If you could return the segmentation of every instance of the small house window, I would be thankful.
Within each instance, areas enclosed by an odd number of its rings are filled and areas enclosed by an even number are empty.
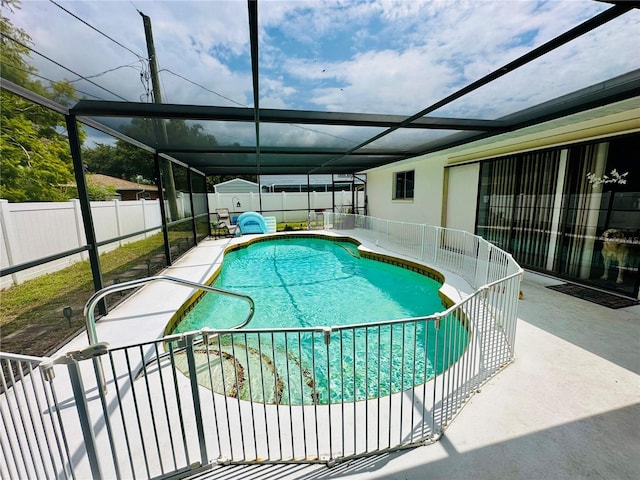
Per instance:
[[[399,172],[394,174],[394,186],[393,199],[397,200],[408,199],[414,199],[414,170],[409,171]]]

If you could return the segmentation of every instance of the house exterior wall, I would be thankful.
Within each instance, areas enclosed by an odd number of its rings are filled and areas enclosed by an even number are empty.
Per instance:
[[[638,155],[638,134],[640,130],[640,97],[616,104],[484,140],[366,172],[370,215],[396,220],[437,225],[477,233],[511,252],[524,267],[640,299],[640,176],[632,159]],[[413,200],[393,200],[395,173],[413,170],[415,174]],[[629,174],[625,184],[614,188],[592,188],[587,174],[599,176],[609,174],[615,167]],[[617,229],[627,254],[607,261],[605,251],[608,229]],[[480,208],[478,204],[481,176],[483,191]]]
[[[434,156],[430,157],[418,157],[414,160],[401,162],[391,167],[375,170],[367,173],[368,215],[400,221],[440,225],[441,221],[443,193],[444,167],[446,163],[446,156]],[[393,193],[394,173],[410,170],[415,170],[415,177],[414,198],[410,200],[393,200]]]
[[[208,204],[210,212],[215,212],[216,208],[227,208],[232,216],[238,216],[242,213],[250,211],[260,212],[266,216],[274,216],[277,222],[306,222],[311,213],[313,221],[322,211],[332,211],[335,202],[336,211],[343,211],[351,208],[352,192],[346,191],[337,191],[335,192],[290,192],[233,194],[213,193],[208,194]],[[361,208],[364,204],[364,192],[360,190],[357,194],[357,206]],[[240,208],[236,205],[240,201]]]
[[[117,190],[120,195],[120,200],[125,201],[137,201],[143,199],[150,200],[154,200],[158,199],[158,191],[146,191],[136,190],[138,191],[130,190]]]
[[[446,169],[445,189],[444,222],[448,228],[474,232],[477,206],[477,189],[479,174],[479,163],[474,163]]]
[[[469,214],[475,216],[475,203],[457,207],[455,203],[462,203],[455,198],[464,192],[464,199],[477,198],[478,186],[478,176],[474,178],[467,164],[498,156],[575,143],[611,136],[640,131],[640,97],[620,103],[619,111],[615,111],[615,106],[606,110],[615,112],[600,117],[588,112],[567,117],[561,126],[551,128],[552,122],[505,135],[493,137],[468,145],[433,154],[426,155],[367,171],[367,188],[369,207],[369,215],[396,220],[457,228],[469,224]],[[413,201],[403,200],[392,200],[394,173],[415,169],[415,189]],[[449,169],[448,179],[445,185],[445,166]],[[458,168],[467,170],[467,174],[458,173]],[[447,208],[451,208],[451,215],[447,215]]]
[[[216,193],[258,193],[258,187],[244,184],[232,184],[234,185],[216,186]]]

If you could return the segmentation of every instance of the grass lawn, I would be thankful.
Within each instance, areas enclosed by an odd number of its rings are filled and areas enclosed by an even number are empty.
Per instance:
[[[276,227],[277,231],[286,231],[303,230],[307,230],[307,221],[299,222],[278,223]],[[323,223],[316,221],[311,221],[309,228],[312,229],[319,229],[323,227]]]
[[[88,260],[73,264],[62,270],[41,276],[0,292],[0,350],[7,352],[38,356],[45,355],[57,348],[71,336],[84,329],[83,307],[95,290]],[[111,284],[116,277],[123,278],[133,270],[137,276],[145,276],[164,267],[162,234],[157,234],[149,238],[122,246],[112,251],[100,255],[104,286]],[[140,269],[141,264],[146,267],[146,260],[153,258],[157,260],[160,255],[162,263],[153,263],[148,268]],[[68,320],[62,313],[65,306],[72,307],[72,317]]]

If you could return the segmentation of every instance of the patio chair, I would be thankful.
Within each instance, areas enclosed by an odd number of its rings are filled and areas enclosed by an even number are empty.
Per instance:
[[[216,208],[216,213],[221,221],[227,221],[228,225],[232,224],[231,220],[232,220],[228,209],[226,208]]]
[[[211,213],[211,219],[210,219],[212,235],[217,238],[220,237],[232,237],[236,236],[239,231],[238,225],[231,225],[230,220],[227,213],[227,218],[222,217],[219,213]]]

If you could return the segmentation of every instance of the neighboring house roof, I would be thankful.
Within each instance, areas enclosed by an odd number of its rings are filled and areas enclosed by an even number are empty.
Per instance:
[[[237,178],[222,182],[214,185],[214,187],[224,186],[236,184],[245,184],[253,186],[257,186],[258,184],[254,182],[251,182],[247,180],[238,178]]]
[[[118,191],[138,191],[157,192],[158,188],[156,185],[142,184],[102,174],[87,174],[86,177],[88,183],[105,187],[114,187]]]

